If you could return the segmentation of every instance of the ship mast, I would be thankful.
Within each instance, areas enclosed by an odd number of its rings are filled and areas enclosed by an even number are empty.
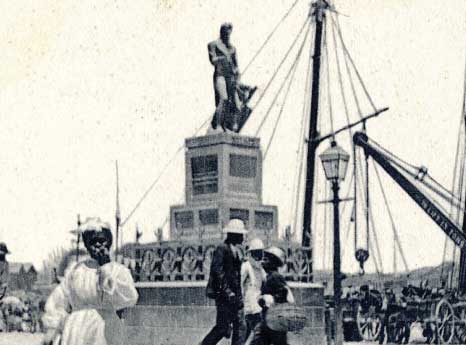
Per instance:
[[[308,248],[311,244],[312,204],[313,199],[316,151],[319,141],[317,140],[318,134],[317,129],[318,117],[319,95],[320,73],[321,61],[322,39],[323,27],[325,15],[325,11],[328,7],[328,3],[324,0],[318,0],[312,4],[314,11],[313,15],[316,23],[315,31],[312,76],[311,102],[310,111],[310,122],[308,136],[308,143],[306,169],[306,180],[304,201],[303,214],[302,245]]]
[[[459,273],[458,286],[458,290],[463,296],[466,292],[466,249],[461,249],[460,254]],[[464,141],[463,154],[466,154],[466,67],[465,69],[465,77],[463,95],[463,107],[462,111],[464,130]],[[462,228],[463,232],[466,232],[466,211],[463,211],[463,221]],[[466,210],[466,193],[466,189],[462,192],[465,199],[464,210]]]

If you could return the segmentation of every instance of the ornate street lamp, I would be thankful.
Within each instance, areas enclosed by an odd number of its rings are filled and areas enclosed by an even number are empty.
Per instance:
[[[335,345],[342,345],[343,341],[342,326],[341,299],[342,288],[341,279],[340,233],[339,226],[339,206],[340,200],[338,192],[339,192],[339,183],[344,180],[346,174],[350,155],[337,145],[335,141],[332,141],[331,146],[323,152],[320,156],[325,174],[326,178],[332,183],[333,199],[334,238],[333,265],[334,295],[334,308],[336,332],[335,333]]]
[[[349,159],[350,158],[349,154],[345,151],[333,141],[330,147],[323,152],[320,156],[324,170],[327,180],[332,182],[336,182],[343,181],[346,175]]]

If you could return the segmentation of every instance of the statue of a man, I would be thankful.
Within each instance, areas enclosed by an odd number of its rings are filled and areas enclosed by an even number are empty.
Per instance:
[[[230,37],[232,30],[232,25],[229,23],[223,23],[220,29],[220,38],[208,44],[209,60],[215,68],[213,78],[213,82],[215,94],[215,102],[216,110],[211,125],[214,130],[219,126],[225,131],[230,130],[238,133],[252,110],[247,106],[247,103],[257,89],[240,83],[239,79],[240,77],[237,60],[235,47],[230,42]]]

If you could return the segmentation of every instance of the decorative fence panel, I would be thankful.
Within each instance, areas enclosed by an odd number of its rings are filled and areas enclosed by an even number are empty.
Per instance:
[[[200,244],[186,243],[181,243],[176,241],[158,243],[135,245],[128,251],[126,251],[126,256],[131,256],[131,270],[136,282],[169,281],[203,281],[208,280],[209,272],[213,254],[218,243],[204,243]],[[310,247],[301,247],[287,241],[283,241],[274,244],[282,249],[286,254],[286,262],[281,272],[287,280],[292,281],[312,282],[312,252]]]

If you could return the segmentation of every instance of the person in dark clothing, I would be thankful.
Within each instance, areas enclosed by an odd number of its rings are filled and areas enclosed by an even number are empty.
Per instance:
[[[232,337],[231,345],[243,345],[245,340],[244,337],[246,328],[244,316],[244,306],[242,294],[240,274],[242,262],[242,253],[239,247],[243,242],[244,236],[247,232],[243,222],[238,219],[234,219],[229,222],[224,231],[227,235],[225,242],[217,247],[213,255],[207,289],[207,297],[215,299],[217,312],[216,323],[212,330],[208,333],[201,343],[201,345],[215,345],[224,337],[228,338]]]
[[[394,293],[391,289],[386,289],[384,294],[383,299],[381,310],[383,316],[382,316],[381,320],[379,338],[379,344],[384,344],[385,339],[388,344],[395,339],[390,339],[389,332],[389,325],[390,317],[396,313],[399,313],[400,307],[396,302],[396,297]]]
[[[5,243],[1,242],[3,243],[0,243],[0,301],[5,295],[8,287],[10,275],[9,277],[9,264],[6,258],[6,255],[10,254],[10,253]]]
[[[263,267],[267,274],[265,282],[263,283],[261,291],[262,295],[259,300],[259,303],[263,309],[263,321],[256,327],[251,345],[287,345],[287,332],[275,331],[270,328],[265,321],[267,310],[271,305],[290,302],[294,302],[291,292],[283,276],[277,270],[285,264],[285,254],[280,248],[272,247],[264,250],[264,258]]]

